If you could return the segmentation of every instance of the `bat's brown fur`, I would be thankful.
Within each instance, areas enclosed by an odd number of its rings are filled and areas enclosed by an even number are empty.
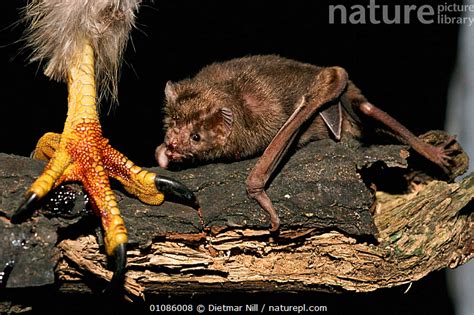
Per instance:
[[[167,159],[163,154],[167,153],[170,160],[178,161],[185,158],[194,158],[198,160],[235,159],[245,158],[261,153],[268,145],[282,126],[292,114],[303,96],[311,95],[311,89],[317,82],[321,67],[290,60],[272,55],[267,56],[255,56],[236,59],[222,63],[214,63],[204,68],[193,78],[174,83],[168,83],[166,90],[165,119],[166,137],[165,141],[168,151],[163,146],[157,149],[157,159],[162,167],[167,165]],[[302,145],[313,140],[331,137],[330,132],[320,116],[317,114],[302,133],[298,143]],[[353,102],[362,102],[366,100],[350,81],[341,99],[350,107],[349,99]],[[343,132],[358,136],[359,129],[347,111],[343,111]],[[222,113],[222,108],[228,108],[233,113],[232,125],[228,126]],[[191,134],[200,134],[200,142],[193,141]]]
[[[227,159],[234,160],[262,154],[247,178],[247,193],[270,215],[271,231],[278,231],[280,220],[274,206],[265,191],[266,183],[295,139],[300,146],[310,141],[334,136],[338,140],[341,136],[360,137],[363,131],[372,129],[372,133],[377,129],[365,128],[371,124],[367,120],[380,123],[380,127],[398,136],[420,154],[447,172],[450,160],[448,147],[453,138],[436,147],[422,141],[392,117],[369,102],[348,78],[347,72],[339,67],[320,67],[274,56],[254,56],[216,63],[204,68],[192,79],[188,79],[175,84],[168,82],[166,88],[165,125],[167,129],[164,143],[156,149],[155,155],[160,167],[167,167],[170,161],[179,161],[189,158],[203,160]]]

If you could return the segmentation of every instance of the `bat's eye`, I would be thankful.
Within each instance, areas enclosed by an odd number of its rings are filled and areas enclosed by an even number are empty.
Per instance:
[[[192,140],[196,142],[198,142],[202,139],[201,138],[199,134],[192,134],[191,137]]]

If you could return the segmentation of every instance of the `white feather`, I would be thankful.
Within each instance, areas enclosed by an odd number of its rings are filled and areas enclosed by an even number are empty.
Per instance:
[[[45,74],[54,80],[65,81],[67,77],[67,70],[74,52],[85,39],[89,40],[94,49],[96,58],[95,67],[97,88],[100,96],[105,95],[110,96],[114,102],[117,96],[117,82],[122,56],[126,46],[131,29],[134,25],[135,15],[141,0],[32,0],[27,6],[25,16],[29,24],[26,34],[28,45],[33,49],[31,61],[46,61]]]

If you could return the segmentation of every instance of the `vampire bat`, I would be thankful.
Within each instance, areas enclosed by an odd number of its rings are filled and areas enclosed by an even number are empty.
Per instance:
[[[166,130],[165,141],[156,149],[155,156],[160,166],[166,168],[170,161],[177,162],[188,159],[205,161],[218,159],[237,160],[262,154],[247,179],[247,191],[270,216],[273,232],[279,228],[279,218],[265,190],[266,183],[279,164],[289,147],[294,143],[300,146],[312,141],[330,137],[339,142],[342,136],[359,137],[376,129],[384,129],[412,147],[416,152],[437,165],[446,172],[450,160],[447,147],[452,141],[453,137],[438,147],[423,142],[388,114],[371,104],[348,78],[346,71],[339,67],[321,67],[272,55],[246,57],[219,63],[214,63],[204,68],[193,78],[174,83],[168,82],[165,89],[166,100],[164,121]]]

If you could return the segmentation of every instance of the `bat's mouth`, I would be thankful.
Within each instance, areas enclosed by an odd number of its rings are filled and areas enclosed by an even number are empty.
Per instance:
[[[180,162],[185,159],[190,157],[190,155],[183,154],[175,150],[169,148],[166,144],[161,144],[163,145],[158,146],[156,150],[155,151],[155,158],[157,161],[160,167],[164,168],[168,168],[167,167],[170,161],[173,162]]]
[[[169,150],[167,149],[165,152],[165,153],[169,160],[174,162],[178,162],[182,161],[185,157],[186,156],[178,152]]]

